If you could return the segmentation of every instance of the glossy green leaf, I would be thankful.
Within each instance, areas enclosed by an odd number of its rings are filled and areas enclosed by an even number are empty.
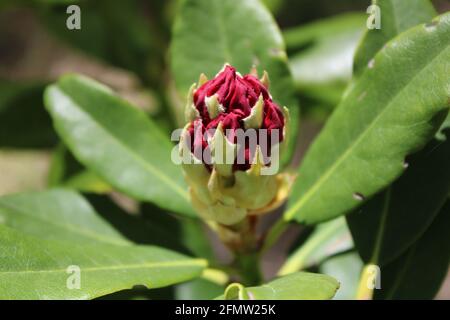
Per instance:
[[[352,73],[352,66],[353,56],[357,42],[362,32],[361,29],[354,29],[346,33],[336,35],[333,33],[334,37],[325,39],[308,49],[292,56],[290,65],[293,73],[295,82],[300,90],[307,90],[309,86],[332,82],[346,82],[350,80]]]
[[[193,211],[190,205],[187,190],[180,167],[175,165],[170,158],[173,147],[168,137],[161,133],[153,122],[143,112],[132,107],[115,95],[107,88],[92,80],[80,76],[68,75],[48,88],[45,93],[45,103],[54,121],[55,128],[66,144],[79,161],[85,165],[113,187],[137,199],[152,202],[163,208],[169,209],[181,214],[194,215]]]
[[[419,24],[428,22],[438,14],[429,0],[372,0],[373,4],[379,6],[381,14],[381,29],[367,29],[358,47],[354,60],[354,73],[358,75],[362,74],[365,68],[368,66],[369,62],[375,55],[387,42],[406,30]]]
[[[430,225],[447,199],[450,189],[450,138],[443,142],[436,140],[428,144],[426,148],[408,160],[406,172],[386,190],[378,194],[353,213],[346,217],[357,249],[365,263],[369,263],[383,266],[405,252],[426,230]]]
[[[371,30],[367,29],[358,46],[358,50],[355,54],[354,63],[354,75],[358,76],[368,67],[368,63],[387,42],[402,32],[421,23],[426,23],[438,14],[429,0],[399,0],[395,1],[391,0],[373,0],[374,4],[378,5],[382,13],[382,28]]]
[[[193,259],[161,248],[149,246],[120,246],[101,244],[85,245],[47,240],[43,240],[28,236],[0,224],[0,292],[0,299],[90,299],[121,290],[131,288],[135,285],[144,285],[150,288],[157,288],[185,281],[199,276],[206,264],[205,260]],[[77,280],[79,274],[79,290]]]
[[[332,82],[349,82],[352,72],[353,55],[360,37],[364,29],[366,16],[359,13],[348,13],[321,20],[305,25],[286,30],[283,33],[288,49],[293,50],[307,46],[306,48],[290,55],[290,66],[297,86],[303,91],[307,91],[309,86],[315,86]]]
[[[333,298],[339,287],[339,283],[333,278],[326,275],[302,272],[297,272],[276,279],[261,286],[246,288],[239,284],[231,284],[226,290],[225,294],[216,299],[237,300],[235,299],[244,300],[325,300]]]
[[[47,191],[32,193],[25,193],[0,197],[0,222],[5,225],[30,235],[40,238],[58,241],[64,241],[82,244],[91,244],[96,242],[119,245],[129,245],[131,243],[117,231],[104,219],[96,213],[92,206],[82,197],[78,194],[72,191],[61,189],[55,189]]]
[[[175,251],[213,260],[213,255],[207,238],[201,224],[197,219],[183,218],[169,214],[156,207],[146,204],[141,205],[139,214],[131,215],[120,208],[110,199],[105,196],[91,194],[87,196],[88,201],[77,193],[71,190],[58,188],[42,192],[17,194],[0,197],[0,222],[10,227],[35,237],[50,240],[87,244],[92,244],[96,242],[119,245],[131,245],[132,243],[161,246]]]
[[[178,15],[173,31],[173,39],[171,48],[172,68],[177,87],[182,94],[187,93],[192,83],[196,82],[200,74],[204,73],[211,79],[223,66],[227,62],[233,65],[241,74],[248,73],[254,64],[260,72],[267,70],[271,80],[271,91],[274,99],[282,104],[293,108],[295,104],[293,96],[292,81],[287,64],[285,49],[281,34],[275,22],[270,14],[258,0],[241,1],[237,0],[224,1],[216,0],[182,0],[180,6]]]
[[[306,24],[283,30],[283,35],[287,48],[292,51],[297,50],[315,42],[332,37],[333,34],[340,34],[348,32],[360,27],[364,27],[365,15],[360,13],[344,13],[335,16],[322,19]]]
[[[183,100],[187,95],[188,90],[193,83],[197,81],[201,72],[212,78],[223,67],[224,63],[230,63],[242,74],[249,73],[252,66],[256,66],[260,74],[265,70],[270,74],[270,90],[275,102],[289,108],[292,120],[291,125],[290,146],[288,150],[292,151],[295,145],[297,128],[298,110],[292,78],[289,69],[282,36],[270,12],[257,0],[242,1],[238,0],[181,0],[178,15],[173,28],[173,38],[171,46],[171,67],[177,88]]]
[[[300,168],[298,177],[294,185],[288,210],[284,213],[287,220],[293,219],[306,223],[317,223],[345,214],[397,178],[404,170],[404,158],[421,147],[435,134],[447,114],[450,92],[450,80],[448,76],[450,68],[450,14],[444,14],[428,24],[418,26],[402,34],[390,42],[376,56],[371,65],[347,92],[342,101],[308,151]]]
[[[449,230],[450,222],[450,201],[447,201],[432,224],[419,240],[415,243],[401,256],[381,269],[381,290],[375,290],[374,295],[375,299],[433,299],[439,290],[447,274],[450,258],[450,234]]]
[[[336,219],[325,223],[318,226],[305,242],[295,251],[290,255],[278,272],[279,275],[284,275],[310,267],[320,262],[327,257],[349,249],[353,247],[353,242],[348,229],[344,218],[338,218]]]
[[[356,252],[348,252],[329,258],[320,265],[319,270],[322,273],[333,277],[339,281],[340,286],[334,298],[336,300],[346,300],[355,299],[357,289],[359,281],[359,276],[363,267],[363,264],[359,256]]]

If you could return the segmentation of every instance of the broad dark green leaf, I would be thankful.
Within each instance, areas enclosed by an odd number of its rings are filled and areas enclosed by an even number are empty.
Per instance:
[[[27,148],[38,148],[51,147],[57,144],[57,136],[51,124],[51,120],[42,103],[42,96],[46,83],[20,83],[0,80],[0,147]]]
[[[354,60],[354,71],[355,75],[360,75],[368,65],[370,61],[381,48],[390,40],[406,30],[419,24],[428,22],[437,14],[429,0],[372,0],[372,3],[380,7],[381,15],[381,28],[377,29],[367,30],[358,47]]]
[[[349,249],[353,247],[353,242],[348,229],[344,218],[337,218],[337,219],[327,222],[318,226],[305,242],[295,251],[290,255],[278,272],[279,275],[284,275],[307,268],[319,263],[327,257]]]
[[[242,1],[238,0],[181,0],[180,6],[173,30],[173,38],[171,46],[171,67],[179,93],[184,99],[191,85],[198,80],[200,74],[205,73],[210,79],[221,69],[226,62],[236,67],[239,72],[243,74],[249,73],[252,66],[256,66],[261,75],[264,69],[269,73],[271,82],[270,90],[274,100],[282,106],[287,106],[291,114],[291,135],[289,152],[293,149],[295,144],[299,111],[295,97],[295,92],[291,75],[289,69],[282,36],[273,18],[265,7],[257,0]]]
[[[435,133],[447,115],[450,92],[450,80],[448,76],[450,68],[450,14],[446,14],[425,25],[420,25],[402,34],[387,44],[372,61],[371,65],[347,92],[342,101],[308,151],[300,168],[297,180],[294,185],[288,210],[284,213],[287,220],[293,219],[306,223],[318,223],[346,213],[397,178],[404,170],[405,157],[421,148]]]
[[[61,189],[54,189],[48,191],[33,193],[25,193],[0,197],[0,222],[10,227],[25,233],[36,237],[50,240],[71,242],[81,244],[90,244],[98,242],[102,243],[120,245],[129,245],[131,243],[117,231],[104,219],[96,213],[92,206],[82,197],[78,194],[72,191]]]
[[[152,202],[163,208],[169,209],[181,214],[193,216],[193,211],[190,205],[187,190],[180,167],[175,165],[171,160],[171,154],[173,147],[168,137],[161,133],[153,122],[143,112],[132,107],[115,95],[107,88],[96,82],[85,77],[70,75],[64,77],[46,90],[45,95],[46,106],[52,117],[57,131],[76,158],[112,186],[121,191],[137,199]]]
[[[445,141],[434,141],[428,144],[426,148],[408,160],[406,172],[386,190],[378,194],[353,213],[346,217],[357,249],[365,263],[369,263],[383,266],[405,252],[426,230],[430,225],[447,199],[450,192],[450,138]]]
[[[204,73],[211,79],[223,66],[227,62],[236,67],[239,72],[248,73],[254,64],[259,71],[267,70],[271,79],[271,89],[274,99],[284,105],[294,108],[295,104],[293,96],[292,81],[288,68],[284,44],[281,34],[275,22],[270,14],[258,0],[241,1],[237,0],[224,1],[216,0],[182,0],[173,31],[173,39],[171,47],[172,69],[176,82],[177,87],[182,94],[187,93],[192,83],[196,82],[200,74]]]
[[[302,272],[297,272],[276,279],[261,286],[246,288],[238,284],[231,284],[226,290],[225,294],[216,299],[236,300],[234,299],[245,300],[325,300],[333,298],[339,287],[339,283],[333,278],[326,275]]]
[[[129,214],[117,206],[112,200],[105,196],[95,195],[87,195],[88,202],[76,192],[65,189],[53,189],[44,192],[19,194],[0,197],[0,222],[10,227],[38,238],[82,244],[89,244],[102,243],[120,245],[142,244],[159,246],[183,253],[213,260],[213,254],[204,229],[200,222],[196,219],[175,216],[148,204],[143,204],[138,214]]]
[[[354,75],[359,76],[368,65],[368,63],[383,46],[390,40],[402,32],[416,25],[427,22],[438,14],[429,0],[373,0],[374,3],[380,7],[382,14],[382,28],[371,30],[367,29],[359,44],[354,60]]]
[[[190,258],[174,252],[156,247],[148,246],[120,246],[101,244],[90,245],[38,239],[9,228],[0,224],[0,299],[90,299],[128,288],[141,284],[151,288],[158,288],[189,280],[199,276],[206,265],[204,260]],[[73,287],[76,283],[77,267],[80,272],[79,290]]]
[[[432,224],[419,240],[415,243],[401,256],[383,268],[381,270],[381,290],[375,290],[374,295],[375,299],[433,299],[439,290],[447,274],[450,258],[450,201],[447,201]]]
[[[363,264],[359,256],[356,252],[349,252],[340,254],[324,261],[320,266],[319,271],[322,273],[333,277],[339,281],[340,285],[339,289],[333,299],[340,300],[348,300],[355,299],[357,289],[359,281],[359,276],[363,267]]]

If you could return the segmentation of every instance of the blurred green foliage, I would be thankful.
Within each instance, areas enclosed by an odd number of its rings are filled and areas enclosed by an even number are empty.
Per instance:
[[[52,157],[47,182],[50,187],[64,187],[82,192],[101,217],[128,239],[142,245],[158,245],[193,256],[207,258],[213,266],[218,263],[201,223],[191,218],[175,216],[154,205],[132,200],[137,209],[131,215],[114,196],[118,194],[126,201],[130,200],[115,189],[115,185],[107,183],[92,169],[79,162],[56,134],[50,117],[43,107],[43,89],[54,80],[55,74],[30,77],[13,74],[14,67],[39,64],[40,60],[23,62],[20,55],[28,50],[13,30],[0,22],[0,149],[3,154],[12,149],[29,149],[52,150]],[[139,79],[140,90],[150,92],[156,101],[154,111],[144,110],[146,116],[153,119],[155,126],[166,134],[178,125],[175,115],[178,98],[170,68],[173,57],[169,54],[174,20],[181,1],[171,0],[140,0],[118,1],[96,0],[5,0],[0,2],[0,18],[19,13],[26,19],[33,19],[58,46],[69,48],[70,52],[81,53],[91,61],[105,64],[107,69],[118,68]],[[299,104],[302,108],[302,120],[324,123],[339,103],[352,78],[353,57],[365,29],[366,9],[371,0],[261,0],[277,21],[285,41],[289,65],[283,60],[281,65],[269,65],[274,62],[263,55],[263,64],[281,71],[273,78],[278,81],[277,96],[293,105]],[[386,264],[386,290],[377,293],[374,298],[430,298],[435,295],[448,267],[448,256],[439,252],[449,244],[445,226],[448,221],[448,204],[431,210],[438,218],[434,220],[428,212],[422,213],[429,218],[419,229],[409,228],[401,234],[415,234]],[[330,230],[325,224],[302,233],[294,247],[305,246],[293,252],[300,252],[299,268],[307,267],[336,277],[343,285],[336,298],[353,298],[362,263],[346,237],[344,252],[336,249],[336,242],[349,234],[344,224]],[[213,298],[224,292],[224,286],[201,278],[183,284],[160,289],[149,290],[139,286],[104,296],[105,299],[168,298],[190,299]],[[414,4],[427,8],[400,17],[388,12],[390,32],[364,35],[366,47],[359,46],[360,68],[365,69],[369,58],[391,38],[433,15],[429,0],[414,0]],[[422,190],[414,187],[417,176],[413,170],[393,184],[393,188],[402,186],[395,203],[417,218],[419,205],[413,201],[404,207],[412,193],[408,186],[417,191]],[[433,188],[427,188],[444,173],[442,159],[431,165],[434,176],[425,172],[424,191],[413,200],[424,201],[424,195],[431,199],[440,183],[434,183]],[[71,31],[66,28],[67,6],[76,3],[82,9],[82,31]],[[429,159],[449,143],[440,141],[418,155]],[[397,228],[402,223],[397,221],[391,231],[383,235],[388,243],[398,240]],[[284,84],[289,80],[287,67],[292,72],[295,87],[282,97]],[[244,56],[235,55],[237,60],[246,68],[250,66],[250,51]],[[185,55],[202,50],[189,41],[183,48]],[[366,214],[359,229],[365,232],[370,226],[371,217]],[[205,61],[192,59],[182,67],[186,69],[197,63],[199,71]],[[162,199],[159,206],[172,206],[178,200]],[[438,138],[445,140],[444,129],[450,127],[449,115]],[[400,31],[392,27],[398,18],[405,18]],[[243,25],[237,20],[233,25],[238,38]],[[445,190],[439,190],[439,201],[429,201],[440,204],[445,201]],[[199,27],[199,32],[208,27],[204,21],[191,21]],[[414,281],[423,270],[430,274],[421,281]],[[364,206],[381,205],[375,197]],[[358,249],[364,241],[355,236]],[[30,29],[28,39],[34,39],[34,30]],[[281,51],[283,46],[275,40],[276,48]],[[109,158],[116,160],[121,158],[119,153]],[[364,250],[359,248],[359,254],[365,259]],[[236,14],[227,17],[228,24]],[[217,69],[215,63],[207,72]],[[436,1],[445,9],[444,1]],[[107,125],[115,129],[115,124],[111,122]],[[298,117],[294,112],[294,121],[298,122]],[[378,210],[371,218],[377,219]],[[401,2],[410,8],[410,2]],[[391,286],[398,277],[397,286]],[[0,179],[0,183],[9,183],[4,179]],[[244,30],[253,31],[248,25]],[[279,33],[271,33],[277,39]],[[428,263],[437,257],[436,263]],[[411,21],[413,16],[421,19]]]

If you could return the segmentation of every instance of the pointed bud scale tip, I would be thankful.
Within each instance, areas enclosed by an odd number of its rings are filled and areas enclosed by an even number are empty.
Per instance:
[[[261,127],[263,119],[263,112],[264,104],[263,97],[261,94],[255,105],[251,110],[251,112],[249,116],[243,119],[245,125],[245,129],[254,128],[252,129],[257,129]]]
[[[219,99],[217,94],[213,94],[215,95],[209,96],[211,97],[205,96],[205,103],[210,119],[214,119],[215,118],[221,113],[225,111],[224,107],[220,104],[218,99]]]
[[[199,79],[198,84],[199,82],[199,86],[201,86],[207,82],[208,80],[207,76],[203,73],[201,73]]]
[[[225,135],[223,128],[222,122],[220,122],[214,133],[213,137],[209,139],[209,144],[211,147],[214,159],[215,167],[219,174],[227,177],[232,175],[233,164],[236,154],[237,145],[229,141]]]
[[[180,136],[180,140],[178,146],[178,155],[184,159],[186,159],[192,164],[202,164],[202,161],[195,156],[191,151],[191,138],[190,134],[188,130],[190,124],[187,124],[183,129],[183,130]]]
[[[247,171],[248,174],[255,175],[257,176],[261,174],[261,168],[265,167],[264,166],[264,163],[262,154],[260,146],[257,146],[255,152],[250,169],[248,170]]]
[[[220,122],[214,133],[213,137],[209,139],[209,144],[210,144],[213,151],[215,151],[220,147],[225,149],[224,152],[230,153],[234,153],[237,147],[237,145],[231,142],[227,138],[223,129],[223,125],[222,122]]]
[[[185,109],[185,121],[190,122],[198,118],[200,118],[200,115],[197,109],[193,103],[193,99],[196,88],[196,83],[192,84],[189,90],[186,104]]]
[[[269,89],[270,81],[268,73],[264,70],[262,78],[261,77],[260,81],[266,89]]]

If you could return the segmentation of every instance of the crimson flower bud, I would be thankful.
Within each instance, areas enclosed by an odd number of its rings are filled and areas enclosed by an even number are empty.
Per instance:
[[[269,79],[266,71],[261,79],[251,74],[242,76],[231,66],[227,64],[213,79],[209,80],[202,73],[198,87],[194,83],[189,93],[185,113],[187,124],[184,128],[180,143],[180,155],[183,159],[183,168],[189,185],[192,203],[202,217],[226,225],[232,225],[238,223],[248,215],[256,215],[268,212],[280,205],[287,195],[289,185],[287,176],[278,172],[280,145],[285,142],[289,116],[287,108],[282,109],[273,101],[269,91]]]

